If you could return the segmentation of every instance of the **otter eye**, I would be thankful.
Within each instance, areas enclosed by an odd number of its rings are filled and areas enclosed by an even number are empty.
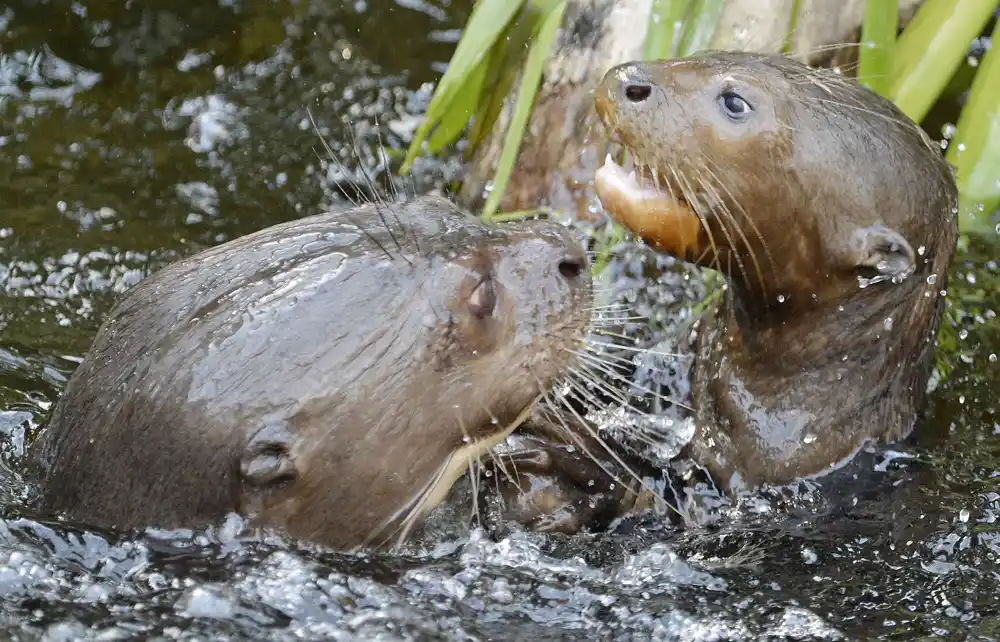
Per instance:
[[[651,94],[651,86],[643,83],[630,83],[625,88],[624,92],[627,99],[631,102],[637,103],[645,101]]]
[[[478,285],[471,295],[468,300],[468,306],[471,313],[478,318],[484,319],[492,315],[497,301],[495,287],[491,278],[484,278]]]
[[[745,119],[749,113],[753,111],[749,103],[738,94],[731,91],[725,91],[719,97],[720,102],[727,116],[731,119],[737,121],[741,121]]]

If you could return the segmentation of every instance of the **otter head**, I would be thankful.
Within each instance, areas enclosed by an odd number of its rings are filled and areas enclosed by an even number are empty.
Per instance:
[[[454,481],[525,418],[534,403],[564,375],[582,347],[591,312],[591,277],[585,253],[563,225],[544,221],[490,225],[461,211],[443,199],[425,197],[379,215],[376,207],[350,212],[365,234],[357,241],[367,249],[344,268],[331,292],[350,322],[331,319],[324,332],[339,339],[320,343],[309,376],[328,381],[326,392],[304,404],[286,421],[288,437],[279,436],[281,458],[275,459],[274,436],[263,432],[258,448],[252,438],[243,465],[244,481],[265,492],[247,495],[266,522],[279,523],[296,536],[341,547],[400,543],[424,514],[442,500]]]
[[[623,144],[636,168],[630,173],[609,159],[596,175],[596,189],[608,213],[656,248],[723,273],[728,281],[727,298],[701,325],[692,389],[699,427],[690,450],[718,478],[781,482],[822,471],[851,455],[868,439],[901,437],[911,430],[925,390],[933,346],[944,303],[942,295],[957,239],[957,193],[953,173],[932,141],[887,99],[831,71],[815,70],[785,57],[732,52],[709,52],[684,59],[623,64],[609,70],[596,91],[596,108],[611,137]]]
[[[744,323],[785,323],[802,309],[847,307],[892,287],[906,299],[936,275],[939,290],[954,251],[957,234],[957,195],[953,174],[930,139],[895,106],[859,84],[830,71],[815,70],[786,57],[733,52],[709,52],[685,59],[621,64],[608,71],[597,90],[596,107],[610,135],[624,145],[636,167],[632,175],[610,160],[597,172],[597,191],[611,215],[656,247],[688,261],[718,269],[728,276]]]

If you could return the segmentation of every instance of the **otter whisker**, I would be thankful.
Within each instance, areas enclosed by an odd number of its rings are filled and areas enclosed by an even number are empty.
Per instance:
[[[658,392],[639,384],[616,372],[600,360],[589,354],[585,353],[579,353],[580,358],[582,359],[590,366],[597,369],[604,374],[621,383],[627,384],[633,388],[660,399],[677,405],[688,410],[694,409],[684,404],[668,398]],[[632,396],[637,396],[633,393],[628,393]]]
[[[353,126],[348,123],[347,130],[350,136],[352,150],[359,164],[359,170],[366,183],[373,194],[373,205],[379,218],[401,256],[408,264],[412,265],[412,263],[403,253],[403,248],[395,234],[385,215],[387,209],[392,212],[397,222],[402,227],[405,234],[405,227],[400,224],[398,217],[392,209],[384,207],[387,205],[384,199],[379,199],[381,191],[367,170],[358,148]]]
[[[347,175],[350,174],[346,167],[340,160],[325,138],[323,136],[315,120],[310,108],[306,107],[306,111],[308,117],[318,138],[329,156],[329,160],[335,163],[343,174]],[[353,198],[342,189],[340,191],[343,196],[348,199],[353,206],[358,207],[362,204],[368,204],[368,200],[358,186],[351,180],[357,200]],[[323,158],[314,148],[313,151],[321,162],[323,162]]]
[[[465,453],[468,473],[472,487],[472,501],[473,507],[469,518],[471,523],[474,518],[476,523],[481,525],[481,520],[479,512],[479,474],[482,469],[481,463],[479,458],[473,458],[471,451],[466,450]],[[464,442],[472,444],[473,439],[466,427],[464,420],[460,414],[456,411],[456,420],[463,435]]]
[[[604,337],[611,337],[629,341],[636,344],[636,338],[628,335],[603,329],[600,327],[593,329],[593,333]]]
[[[589,449],[580,435],[568,425],[564,416],[552,401],[551,390],[542,394],[546,404],[552,412],[552,417],[558,421],[563,430],[563,435],[570,438],[575,446],[579,449],[609,477],[624,488],[628,488],[614,472],[608,470],[605,466]],[[562,407],[570,412],[584,429],[602,448],[608,452],[617,463],[643,487],[647,487],[642,479],[605,441],[586,420],[576,410],[572,405],[566,402],[562,395],[558,393],[557,397],[562,403]],[[563,385],[557,385],[555,389],[564,387],[570,391],[579,385],[570,375],[562,379]],[[531,376],[535,376],[533,371]]]
[[[800,99],[814,102],[823,105],[827,104],[842,107],[880,118],[904,128],[909,129],[913,127],[913,125],[894,115],[879,112],[841,101],[831,99],[827,99],[811,96],[803,95]]]
[[[765,300],[768,300],[764,276],[753,246],[725,202],[711,184],[707,183],[700,175],[698,181],[704,191],[709,193],[719,205],[719,209],[733,225],[749,255],[755,269],[755,274]],[[702,165],[703,170],[718,181],[715,175],[707,165]],[[752,224],[752,219],[743,211],[743,218]],[[734,248],[734,256],[739,261],[740,253]],[[744,280],[749,281],[749,274],[744,274]],[[758,229],[757,236],[762,239]],[[740,263],[741,270],[744,268]]]
[[[558,409],[550,397],[546,396],[546,400],[553,415],[563,429],[564,433],[572,442],[574,446],[578,448],[610,478],[627,489],[626,485],[617,474],[607,468],[590,450],[580,435],[568,425],[564,416]],[[627,473],[641,485],[645,487],[643,480],[628,464],[624,462],[615,450],[611,448],[590,424],[569,404],[563,402],[562,407],[570,412],[581,426],[604,450],[608,452]]]
[[[396,185],[392,178],[390,170],[390,163],[386,154],[377,112],[373,117],[375,125],[375,129],[378,146],[379,166],[382,171],[386,173],[386,182],[388,183],[390,196],[393,202],[399,202],[399,193]],[[400,223],[398,216],[396,216],[397,223]]]
[[[749,216],[742,204],[735,197],[731,191],[712,168],[704,165],[704,169],[714,180],[713,185],[705,186],[710,188],[715,196],[718,198],[718,194],[715,186],[721,187],[726,193],[730,200],[736,205],[743,217],[751,227],[755,235],[760,242],[761,246],[764,250],[769,263],[771,270],[777,270],[774,259],[767,242],[753,218]],[[706,156],[702,156],[701,160],[709,164],[714,165],[717,170],[719,166],[710,158]],[[753,258],[759,274],[760,268],[755,256]],[[749,243],[744,235],[744,241],[749,247]]]
[[[330,161],[334,162],[343,174],[350,175],[348,168],[342,163],[321,133],[310,109],[307,107],[306,111],[312,125],[327,153]],[[351,221],[361,231],[392,261],[395,257],[389,250],[367,227],[356,220],[352,215],[345,213],[344,217]],[[381,218],[383,217],[376,202],[370,202],[366,199],[364,194],[352,180],[351,183],[358,201],[351,197],[343,188],[339,191],[355,207],[359,207],[361,203],[373,205]],[[323,159],[317,151],[313,150],[322,163]],[[401,252],[400,256],[408,263],[411,263]]]
[[[634,404],[642,399],[638,397],[631,397],[624,391],[608,386],[601,378],[590,372],[590,367],[585,367],[570,373],[574,388],[586,398],[580,400],[589,404],[588,408],[592,412],[600,412],[606,408],[607,402],[598,398],[595,393],[600,393],[606,398],[639,417],[656,422],[657,416],[639,408]],[[674,404],[681,406],[679,402],[665,395],[657,394],[653,398],[664,404]]]
[[[611,348],[639,353],[675,358],[679,359],[692,357],[694,354],[672,353],[637,347],[596,341],[590,342],[587,344],[605,349]]]
[[[714,235],[706,218],[697,203],[692,200],[688,202],[691,211],[697,216],[701,223],[702,227],[706,232],[712,252],[713,256],[711,265],[718,266],[720,254],[718,250],[718,246],[715,240]],[[669,168],[672,175],[680,190],[684,193],[683,185],[676,169],[672,165]],[[667,185],[671,200],[678,200],[669,181]]]
[[[571,413],[587,432],[632,478],[636,480],[640,487],[656,497],[656,491],[647,484],[644,479],[633,470],[621,457],[598,433],[570,404],[564,403],[563,405]],[[584,454],[612,479],[626,488],[618,476],[610,471],[591,453],[582,440],[566,423],[561,414],[556,414],[567,434],[571,436]],[[634,495],[638,496],[637,492],[631,491]]]
[[[593,313],[595,317],[594,322],[600,323],[601,327],[607,327],[610,322],[623,321],[643,321],[648,320],[648,315],[632,314],[627,310],[620,308],[598,307],[600,308],[583,308],[587,311]]]
[[[377,113],[374,116],[377,139],[379,147],[380,165],[386,174],[393,200],[399,202],[399,193],[395,183],[392,179],[391,164],[385,152],[385,147],[381,135],[381,131]],[[397,224],[405,236],[407,231],[407,227],[401,220],[398,214],[394,208],[389,208]],[[423,253],[415,230],[410,230],[411,233],[409,237],[418,253]],[[412,174],[409,180],[413,181]]]
[[[635,367],[634,357],[630,356],[629,357],[612,354],[602,351],[592,350],[588,352],[590,357],[602,360],[610,366],[626,366]],[[678,359],[685,355],[666,353],[649,353],[659,356]]]
[[[606,405],[589,390],[587,384],[595,383],[589,378],[586,383],[577,381],[579,374],[571,374],[572,378],[567,384],[575,391],[574,396],[578,402],[587,406],[590,412],[600,412]],[[646,436],[646,429],[641,426],[630,426],[626,436],[630,439],[636,440],[647,446],[656,447],[658,442],[652,440],[652,438]],[[645,419],[654,419],[653,415],[640,410],[627,402],[619,401],[622,408],[627,408],[638,417]],[[634,454],[641,456],[642,454],[627,443],[621,444]]]
[[[492,448],[489,453],[492,460],[500,472],[502,472],[508,481],[513,485],[520,487],[520,480],[515,461],[511,458],[508,459],[513,469],[513,475],[507,467],[503,457],[497,454]]]
[[[648,321],[648,316],[644,315],[635,315],[615,317],[603,315],[593,317],[590,325],[594,328],[615,328],[619,327],[626,322],[643,322]]]
[[[730,228],[730,217],[722,216],[715,217],[731,251],[726,254],[729,260],[735,259],[740,267],[741,274],[748,288],[750,288],[749,276],[744,268],[742,260]],[[696,191],[684,172],[679,171],[675,174],[680,182],[680,187],[693,211],[701,210],[701,203],[697,197]],[[719,206],[724,214],[729,214],[728,210],[723,202]],[[695,177],[700,181],[700,177]]]

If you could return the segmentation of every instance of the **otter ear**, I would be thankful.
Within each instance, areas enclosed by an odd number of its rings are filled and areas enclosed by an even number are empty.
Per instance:
[[[869,227],[855,230],[852,244],[855,254],[856,266],[874,269],[881,275],[888,276],[896,276],[905,274],[914,268],[916,259],[914,251],[908,242],[902,235],[879,222]]]
[[[284,422],[265,424],[262,428],[252,435],[244,448],[240,458],[240,472],[244,481],[253,486],[261,486],[272,485],[295,479],[297,470],[290,451],[294,436]]]

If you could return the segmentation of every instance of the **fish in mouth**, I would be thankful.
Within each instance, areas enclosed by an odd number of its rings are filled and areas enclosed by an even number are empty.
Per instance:
[[[595,173],[595,187],[604,207],[618,222],[648,242],[654,248],[692,261],[696,261],[696,252],[703,229],[701,221],[687,202],[673,190],[665,190],[655,178],[655,174],[649,166],[640,165],[631,171],[616,163],[609,152],[604,163]]]

